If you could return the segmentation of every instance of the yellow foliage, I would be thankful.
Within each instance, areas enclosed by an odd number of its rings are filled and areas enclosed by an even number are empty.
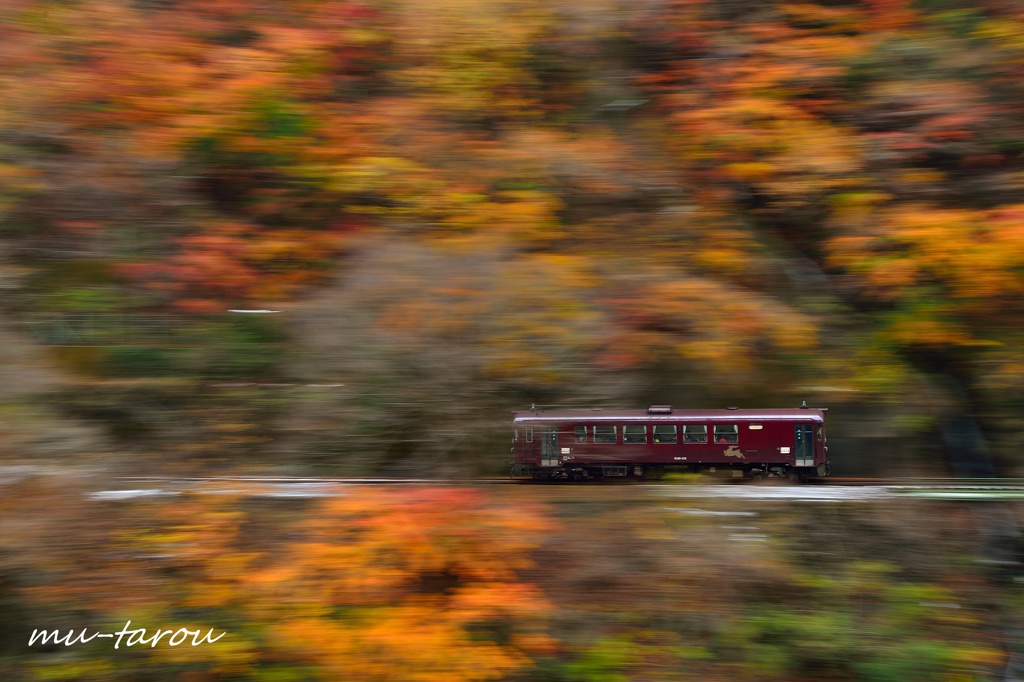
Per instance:
[[[545,4],[535,0],[504,5],[478,0],[410,0],[398,8],[398,22],[395,31],[401,55],[409,65],[394,75],[395,80],[415,92],[432,108],[458,116],[494,115],[532,118],[538,104],[522,93],[536,86],[534,75],[525,67],[533,40],[541,34],[555,15]]]
[[[742,163],[733,163],[724,165],[722,170],[740,180],[749,182],[765,180],[776,172],[776,167],[772,164],[764,162],[744,162]]]
[[[900,344],[911,345],[957,345],[965,343],[970,339],[959,325],[934,319],[910,318],[895,321],[888,329],[885,335],[890,340]]]
[[[1008,50],[1018,62],[1024,59],[1024,21],[1007,18],[999,18],[979,22],[972,33],[973,37],[992,41],[1004,49]]]

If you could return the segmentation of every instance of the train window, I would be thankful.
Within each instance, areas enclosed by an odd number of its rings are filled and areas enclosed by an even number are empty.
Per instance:
[[[666,425],[660,424],[653,427],[653,431],[654,443],[677,443],[677,425]]]
[[[714,435],[716,443],[738,443],[738,432],[737,425],[733,424],[716,424],[714,427]]]
[[[616,426],[612,425],[597,425],[593,427],[594,429],[594,443],[616,443]]]
[[[528,442],[532,442],[533,440],[533,431],[532,427],[526,427],[526,441]]]
[[[707,425],[696,425],[688,424],[683,426],[684,436],[684,443],[707,443]]]
[[[623,442],[626,444],[646,444],[647,440],[647,426],[640,424],[629,424],[624,426],[623,433]]]
[[[587,427],[584,425],[575,425],[575,432],[576,442],[581,443],[587,443]]]

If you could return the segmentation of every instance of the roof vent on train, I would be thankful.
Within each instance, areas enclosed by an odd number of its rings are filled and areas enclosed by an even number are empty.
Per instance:
[[[737,410],[740,409],[736,406],[729,406],[725,409],[730,410]]]
[[[800,404],[799,409],[809,409],[805,399],[801,402],[801,406]]]
[[[648,414],[672,414],[673,409],[671,405],[653,405],[648,408]]]

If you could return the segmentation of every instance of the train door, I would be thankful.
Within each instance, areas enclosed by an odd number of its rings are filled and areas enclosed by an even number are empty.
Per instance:
[[[540,428],[541,447],[542,451],[541,456],[541,466],[558,466],[559,449],[558,446],[558,436],[556,428],[552,426],[546,426]]]
[[[814,466],[814,428],[812,424],[795,424],[795,430],[794,465],[798,467],[807,467]]]

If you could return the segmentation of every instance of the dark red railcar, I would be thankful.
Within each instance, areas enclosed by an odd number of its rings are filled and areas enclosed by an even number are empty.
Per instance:
[[[824,425],[827,408],[755,409],[678,410],[668,406],[653,406],[646,410],[535,410],[514,412],[512,476],[531,476],[536,479],[586,479],[612,477],[653,478],[666,471],[728,471],[735,477],[785,476],[793,478],[828,475],[830,469]]]

